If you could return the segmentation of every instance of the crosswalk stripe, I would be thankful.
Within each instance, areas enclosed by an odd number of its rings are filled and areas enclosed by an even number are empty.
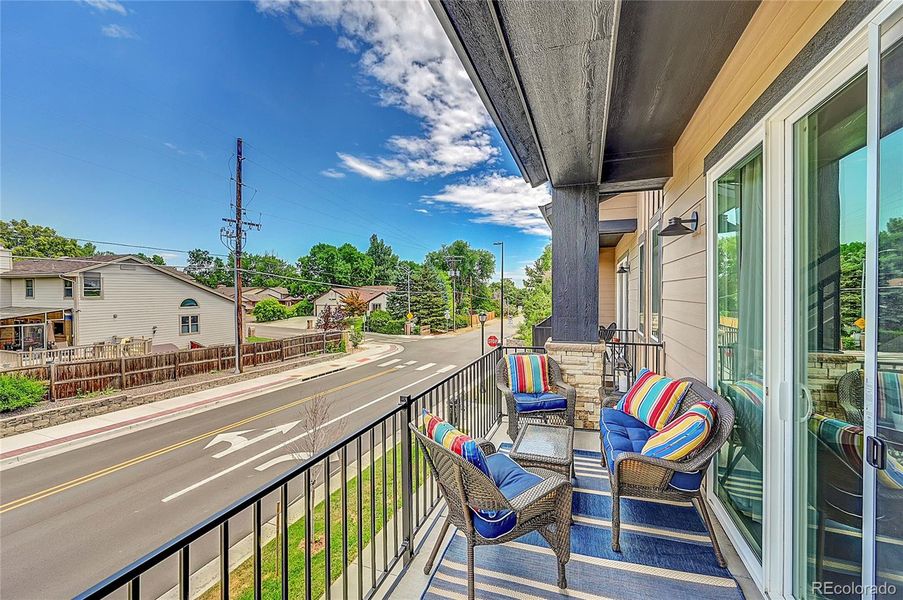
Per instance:
[[[392,359],[390,360],[378,365],[380,367],[384,367],[389,366],[395,363],[400,362],[400,359]]]
[[[438,370],[437,373],[444,373],[448,371],[452,370],[456,368],[456,365],[448,365]]]
[[[431,367],[436,365],[436,363],[431,362],[423,365],[417,368],[416,370],[419,371],[425,370]]]
[[[405,365],[401,364],[403,365],[398,365],[394,366],[394,369],[401,369],[405,368]]]
[[[406,365],[411,365],[416,363],[418,361],[414,360],[411,360],[404,363]]]

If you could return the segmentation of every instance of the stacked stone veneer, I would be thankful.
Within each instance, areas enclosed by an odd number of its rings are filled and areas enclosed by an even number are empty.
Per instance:
[[[577,393],[575,427],[586,429],[599,429],[600,408],[599,391],[602,382],[604,343],[588,343],[556,342],[550,339],[545,346],[548,355],[561,366],[563,377],[567,383],[575,387]]]
[[[839,403],[837,383],[842,376],[849,372],[864,368],[864,353],[857,351],[847,351],[842,353],[809,353],[807,363],[808,386],[812,394],[813,408],[815,413],[846,421],[846,415]]]

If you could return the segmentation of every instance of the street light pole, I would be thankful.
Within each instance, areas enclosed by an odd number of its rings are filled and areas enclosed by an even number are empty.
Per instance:
[[[500,314],[500,345],[504,347],[504,313],[505,309],[504,298],[504,242],[498,241],[492,244],[500,246]]]

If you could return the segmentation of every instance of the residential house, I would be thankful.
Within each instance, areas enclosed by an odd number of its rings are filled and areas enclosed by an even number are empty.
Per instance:
[[[882,467],[903,455],[903,414],[899,393],[903,363],[903,178],[903,20],[899,2],[577,2],[532,4],[528,10],[514,2],[476,3],[438,0],[434,9],[527,182],[550,185],[552,203],[541,209],[551,227],[553,248],[551,338],[545,348],[565,365],[566,376],[579,387],[578,419],[583,427],[598,427],[604,346],[597,328],[615,321],[637,343],[657,347],[666,375],[701,379],[734,403],[737,429],[708,478],[707,498],[761,592],[772,597],[820,597],[821,581],[902,586],[903,496],[883,484]],[[862,452],[867,438],[869,460],[843,462],[827,451],[832,426]]]
[[[8,250],[0,249],[0,349],[28,350],[112,342],[130,337],[151,339],[154,348],[187,348],[191,342],[203,345],[228,344],[234,340],[234,311],[232,299],[195,281],[189,276],[171,267],[155,265],[131,255],[104,255],[74,258],[12,260]]]
[[[275,299],[284,306],[289,307],[297,303],[301,298],[291,295],[287,288],[283,287],[242,287],[242,303],[246,314],[250,314],[253,310],[257,303],[264,299],[271,298]],[[216,289],[222,294],[230,298],[234,297],[234,286],[219,285]]]
[[[361,287],[333,287],[323,294],[318,297],[314,300],[314,315],[319,315],[328,306],[334,309],[341,306],[341,299],[347,297],[353,293],[358,294],[362,299],[368,303],[367,315],[376,310],[385,310],[388,302],[388,294],[395,291],[395,286],[363,286]]]

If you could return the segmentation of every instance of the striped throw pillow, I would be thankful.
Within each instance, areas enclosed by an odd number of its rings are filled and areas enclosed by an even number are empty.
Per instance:
[[[815,413],[809,421],[809,430],[855,472],[862,473],[863,467],[863,456],[864,438],[863,427]],[[885,469],[877,471],[877,479],[880,484],[892,490],[903,490],[903,465],[889,453],[886,458],[886,465]]]
[[[488,477],[492,478],[484,454],[477,444],[471,437],[456,429],[452,425],[424,409],[423,413],[424,423],[424,431],[429,438],[460,456],[478,468]]]
[[[547,356],[542,354],[513,354],[508,356],[508,369],[511,388],[514,393],[521,393],[540,394],[550,390],[548,379],[548,363]]]
[[[656,374],[644,368],[640,370],[637,379],[617,404],[618,409],[638,419],[650,427],[658,431],[662,430],[669,422],[684,395],[690,387],[690,383],[672,379]]]
[[[664,428],[651,436],[646,442],[642,450],[642,455],[669,460],[679,460],[689,455],[704,444],[712,433],[717,415],[716,407],[708,402],[696,402],[686,412],[676,418]]]

